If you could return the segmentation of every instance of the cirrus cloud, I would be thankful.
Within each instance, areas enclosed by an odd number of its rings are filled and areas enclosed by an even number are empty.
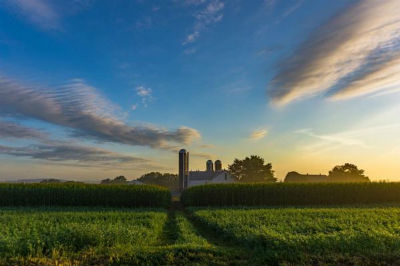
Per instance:
[[[168,149],[170,143],[181,144],[189,144],[194,140],[200,138],[200,134],[197,130],[183,126],[175,130],[168,130],[160,127],[152,126],[129,125],[119,119],[113,113],[117,108],[98,93],[94,87],[89,86],[79,79],[75,79],[55,88],[40,88],[22,85],[20,83],[0,76],[0,116],[38,120],[62,127],[70,131],[72,136],[89,138],[105,142],[111,142],[131,145],[146,146],[153,148],[164,149]]]
[[[249,138],[252,140],[258,140],[264,138],[268,133],[268,131],[264,129],[259,129],[254,131],[250,134]]]
[[[316,95],[324,92],[332,100],[346,99],[400,86],[399,60],[400,56],[400,1],[394,0],[379,1],[369,0],[356,2],[322,25],[296,50],[292,56],[281,61],[279,70],[268,86],[269,95],[274,103],[283,105],[295,100]]]

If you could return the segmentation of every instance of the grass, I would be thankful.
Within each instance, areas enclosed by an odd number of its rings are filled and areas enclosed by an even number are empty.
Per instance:
[[[400,261],[400,207],[384,207],[362,208],[350,207],[348,208],[253,208],[191,209],[193,216],[196,220],[227,241],[235,242],[255,252],[253,264],[263,265],[267,264],[274,265],[323,265],[327,264],[336,265],[398,265]]]

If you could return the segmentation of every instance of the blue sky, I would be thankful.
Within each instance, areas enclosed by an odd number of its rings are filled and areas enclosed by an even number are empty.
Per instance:
[[[0,3],[0,180],[48,177],[95,181],[121,174],[133,179],[148,171],[176,172],[177,150],[183,146],[191,152],[191,169],[204,169],[206,159],[221,159],[225,167],[235,159],[257,153],[273,164],[278,178],[293,170],[305,173],[325,173],[336,164],[351,162],[364,169],[374,179],[398,179],[400,148],[400,70],[400,3],[395,0],[377,1],[273,0],[172,0],[154,1],[146,0],[114,1],[86,0],[64,1],[36,0],[5,0]]]

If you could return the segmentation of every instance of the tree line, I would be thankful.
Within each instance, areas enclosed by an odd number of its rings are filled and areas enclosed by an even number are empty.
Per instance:
[[[241,159],[235,159],[231,165],[229,165],[227,171],[240,182],[247,183],[270,182],[277,182],[277,179],[271,163],[266,163],[262,157],[256,155],[252,155]],[[334,166],[327,175],[318,175],[319,179],[318,182],[367,182],[371,180],[364,174],[364,170],[360,169],[355,165],[350,163],[344,163],[346,164]],[[143,175],[135,181],[137,185],[141,183],[145,184],[158,185],[174,190],[178,190],[178,175],[170,173],[150,172]],[[308,181],[307,177],[311,177],[314,175],[302,175],[296,172],[289,172],[284,181],[288,181],[289,177],[294,177],[297,181],[295,182],[314,182],[312,181]],[[119,176],[112,179],[105,179],[100,182],[103,184],[128,184],[127,179],[123,176]]]

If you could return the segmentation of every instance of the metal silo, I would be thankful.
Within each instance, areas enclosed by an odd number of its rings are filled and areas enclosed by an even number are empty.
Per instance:
[[[222,162],[220,160],[216,160],[215,163],[215,171],[221,171],[222,169]]]
[[[211,172],[213,171],[213,162],[210,160],[209,159],[206,163],[206,171]]]
[[[185,149],[181,149],[179,152],[179,190],[182,191],[186,188],[187,188],[189,169],[189,154]]]

